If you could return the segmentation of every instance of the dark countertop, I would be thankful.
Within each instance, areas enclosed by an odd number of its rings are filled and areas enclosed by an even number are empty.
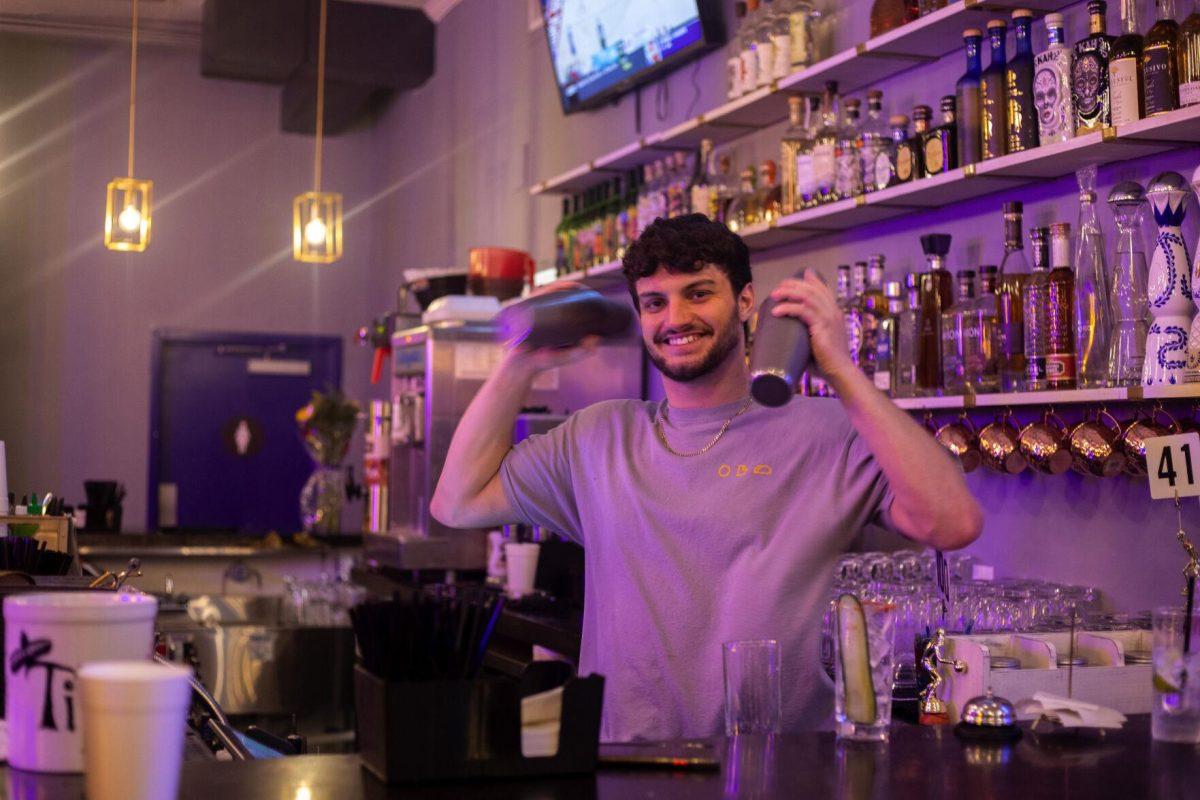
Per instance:
[[[1151,742],[1148,716],[1135,716],[1124,729],[1097,741],[1037,743],[1028,735],[1010,749],[963,745],[949,729],[896,725],[889,746],[838,746],[829,732],[780,736],[768,748],[762,739],[747,739],[730,746],[721,772],[681,772],[605,768],[593,776],[421,786],[385,786],[360,767],[356,756],[306,756],[255,762],[188,762],[183,769],[180,800],[293,800],[384,800],[388,798],[525,798],[536,800],[655,798],[659,800],[688,800],[707,798],[836,798],[840,800],[996,799],[1045,800],[1116,798],[1127,800],[1193,800],[1200,795],[1200,747]],[[82,779],[57,776],[29,776],[0,769],[9,799],[80,800]]]
[[[144,558],[185,556],[190,557],[244,558],[265,557],[289,557],[308,554],[319,554],[334,548],[353,548],[362,546],[362,535],[355,534],[315,537],[287,537],[270,543],[265,536],[216,532],[101,533],[81,531],[78,535],[78,544],[81,557],[140,557]]]

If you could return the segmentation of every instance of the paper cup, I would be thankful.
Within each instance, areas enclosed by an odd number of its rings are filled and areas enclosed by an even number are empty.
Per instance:
[[[187,716],[191,693],[189,668],[146,661],[111,661],[86,663],[79,671],[82,710],[86,795],[89,800],[171,800],[177,796]]]
[[[510,596],[517,597],[533,592],[540,546],[535,543],[508,543],[504,545],[507,565],[507,591]]]
[[[4,599],[6,703],[9,765],[21,769],[40,772],[81,772],[83,768],[80,716],[77,694],[77,671],[85,662],[110,660],[149,659],[153,643],[153,629],[157,608],[156,598],[141,594],[100,591],[81,591],[10,596]]]

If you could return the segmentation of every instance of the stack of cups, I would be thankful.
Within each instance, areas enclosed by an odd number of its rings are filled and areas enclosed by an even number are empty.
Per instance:
[[[504,545],[507,570],[506,583],[507,593],[512,597],[519,597],[533,593],[539,553],[540,545],[536,543],[524,543],[509,542]]]

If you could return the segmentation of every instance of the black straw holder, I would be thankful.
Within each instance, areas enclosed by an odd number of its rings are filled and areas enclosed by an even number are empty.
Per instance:
[[[596,769],[604,680],[600,675],[571,679],[564,685],[559,747],[555,756],[524,758],[521,749],[521,700],[519,683],[503,679],[482,679],[470,681],[384,682],[359,666],[355,671],[355,695],[360,756],[363,766],[386,783],[397,783],[590,773]]]

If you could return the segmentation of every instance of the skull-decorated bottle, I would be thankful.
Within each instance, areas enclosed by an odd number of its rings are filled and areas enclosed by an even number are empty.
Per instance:
[[[1111,124],[1111,111],[1108,66],[1113,38],[1106,33],[1106,3],[1102,0],[1092,0],[1088,3],[1089,23],[1089,34],[1074,45],[1071,72],[1072,101],[1074,106],[1076,135],[1093,132]]]
[[[1047,48],[1034,56],[1034,103],[1038,119],[1039,144],[1044,145],[1069,140],[1074,134],[1074,116],[1071,94],[1071,48],[1066,44],[1062,14],[1052,13],[1045,17],[1049,40]]]

